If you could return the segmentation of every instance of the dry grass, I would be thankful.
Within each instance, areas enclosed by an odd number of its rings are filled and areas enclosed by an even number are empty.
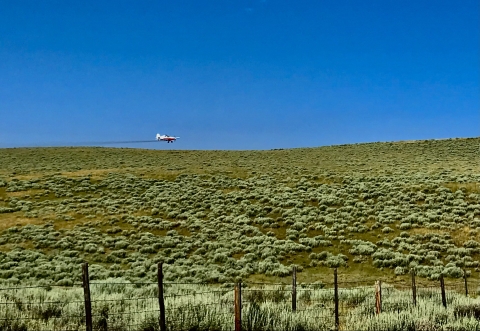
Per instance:
[[[4,230],[15,226],[19,227],[20,226],[24,226],[29,224],[40,225],[45,223],[45,221],[39,219],[33,218],[27,218],[23,217],[23,213],[19,212],[15,212],[17,213],[4,214],[0,214],[0,232]]]
[[[445,183],[444,186],[448,188],[454,192],[458,190],[465,190],[466,194],[476,193],[480,193],[480,183],[478,182],[463,183],[449,182],[450,183]]]
[[[430,234],[435,234],[442,235],[446,232],[445,230],[426,228],[414,228],[409,230],[409,232],[413,235],[417,234],[421,235]]]
[[[44,192],[44,190],[40,189],[32,189],[30,190],[23,191],[17,192],[5,192],[5,196],[10,197],[18,197],[33,196],[37,194],[43,194]]]

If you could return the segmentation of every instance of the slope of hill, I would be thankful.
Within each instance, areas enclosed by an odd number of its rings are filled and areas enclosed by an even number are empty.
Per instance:
[[[456,139],[345,145],[300,149],[261,151],[167,151],[105,148],[26,148],[0,149],[0,279],[4,282],[52,282],[67,284],[80,280],[79,263],[89,261],[92,265],[92,278],[97,279],[121,276],[132,280],[155,279],[155,262],[166,262],[166,279],[215,282],[239,279],[280,279],[289,274],[294,264],[301,270],[300,279],[306,281],[331,279],[330,267],[340,267],[342,277],[361,279],[379,277],[405,279],[411,267],[426,280],[437,279],[442,272],[447,277],[462,278],[464,268],[473,278],[480,278],[480,199],[479,138]]]

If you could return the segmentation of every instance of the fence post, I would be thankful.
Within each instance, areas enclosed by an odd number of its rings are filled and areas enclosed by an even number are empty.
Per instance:
[[[293,269],[292,280],[292,311],[295,312],[296,310],[297,297],[296,286],[296,268],[294,265]]]
[[[447,306],[445,290],[444,278],[443,275],[440,275],[440,283],[441,289],[442,303],[445,308],[447,308]]]
[[[415,273],[415,269],[412,268],[411,272],[412,278],[412,289],[413,303],[415,307],[417,303],[416,286]]]
[[[335,330],[339,330],[339,305],[338,288],[337,269],[336,267],[334,270],[334,297],[335,317]]]
[[[84,263],[82,266],[82,278],[84,293],[84,299],[86,323],[86,331],[92,331],[93,328],[92,325],[91,300],[90,294],[89,279],[88,267],[88,263]]]
[[[159,262],[158,265],[157,280],[158,278],[158,295],[160,314],[159,319],[160,327],[160,331],[166,331],[165,310],[164,299],[163,278],[163,263]]]
[[[241,325],[241,312],[242,308],[241,291],[241,282],[240,282],[236,284],[234,294],[234,301],[235,321],[235,331],[241,331],[242,326]]]
[[[465,290],[465,294],[468,298],[468,290],[467,277],[467,273],[465,269],[463,270],[464,282]]]
[[[381,286],[382,282],[380,281],[376,281],[375,284],[375,303],[376,313],[377,315],[381,313],[382,307],[382,297]]]

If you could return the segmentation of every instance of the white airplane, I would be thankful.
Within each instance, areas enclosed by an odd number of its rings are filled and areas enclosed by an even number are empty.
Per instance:
[[[167,143],[173,142],[172,143],[176,140],[180,138],[181,137],[175,137],[167,135],[163,135],[157,134],[156,136],[156,140],[159,141],[167,141]]]

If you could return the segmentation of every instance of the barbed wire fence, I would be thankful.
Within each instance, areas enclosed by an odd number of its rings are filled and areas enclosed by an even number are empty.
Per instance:
[[[340,331],[348,319],[376,316],[386,312],[399,312],[414,308],[421,302],[441,303],[446,309],[452,302],[454,293],[469,296],[469,291],[466,271],[461,281],[451,281],[446,285],[442,275],[437,285],[417,285],[414,269],[411,273],[411,285],[404,282],[383,282],[378,280],[342,281],[340,289],[337,269],[333,269],[333,281],[318,283],[297,283],[297,269],[293,268],[291,284],[266,282],[246,282],[214,284],[182,282],[165,282],[163,276],[163,263],[158,263],[157,282],[138,283],[90,281],[87,262],[82,267],[82,282],[67,286],[44,285],[0,288],[0,330],[76,331],[157,330],[161,331],[183,329],[190,323],[209,323],[214,326],[231,325],[231,330],[240,331],[253,329],[252,313],[262,305],[270,303],[283,306],[284,311],[320,319],[332,329]]]

